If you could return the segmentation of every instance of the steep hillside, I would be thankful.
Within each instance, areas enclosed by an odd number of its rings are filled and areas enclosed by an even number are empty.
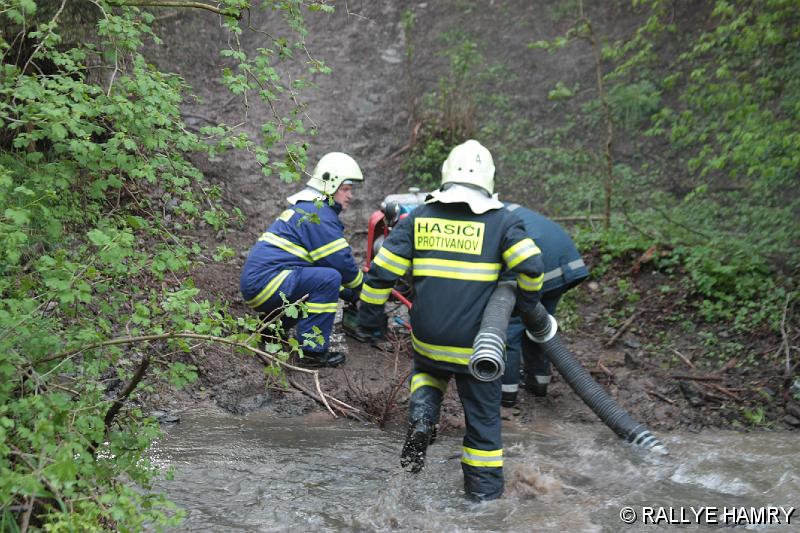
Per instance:
[[[435,2],[352,2],[332,15],[313,14],[308,17],[307,50],[332,68],[332,73],[313,75],[314,86],[299,93],[309,121],[319,133],[310,139],[309,166],[327,151],[342,150],[357,158],[367,178],[351,209],[342,216],[357,256],[362,257],[368,216],[386,195],[419,183],[403,164],[437,109],[437,101],[454,77],[462,83],[461,103],[466,103],[467,132],[480,138],[496,155],[500,196],[524,202],[548,214],[575,215],[557,208],[535,177],[520,179],[520,161],[511,159],[522,148],[537,145],[546,130],[560,127],[568,108],[549,94],[558,83],[582,94],[595,91],[596,66],[589,42],[579,40],[550,54],[528,46],[535,41],[551,40],[567,31],[573,23],[563,3],[540,1],[451,1]],[[726,330],[719,331],[722,344],[704,344],[692,326],[701,322],[685,304],[690,297],[684,287],[673,286],[669,295],[662,287],[676,282],[650,266],[651,256],[633,252],[612,261],[587,249],[587,260],[595,269],[596,279],[577,289],[565,305],[565,334],[576,353],[627,409],[658,428],[745,425],[769,420],[783,428],[799,424],[797,404],[777,396],[783,382],[772,362],[759,373],[738,371],[736,359],[774,352],[776,337],[767,333],[741,338]],[[198,264],[193,276],[206,297],[230,302],[235,313],[247,312],[239,300],[238,275],[247,251],[262,230],[284,206],[286,196],[301,186],[264,176],[253,159],[232,151],[212,160],[196,161],[211,182],[220,187],[226,207],[242,209],[245,223],[220,233],[208,227],[195,228],[196,238],[212,249],[222,243],[238,252],[233,260]],[[166,36],[163,46],[153,47],[150,55],[160,68],[180,73],[200,98],[185,105],[186,123],[195,128],[214,123],[243,124],[242,129],[254,136],[273,111],[269,107],[248,102],[230,95],[218,80],[223,60],[215,52],[228,37],[217,16],[185,10],[166,14],[156,28]],[[237,413],[276,404],[281,411],[310,407],[294,396],[268,394],[260,363],[212,346],[191,360],[200,369],[201,384],[191,392],[195,399],[212,399]],[[365,406],[379,396],[385,403],[409,362],[388,352],[380,353],[339,337],[350,352],[350,362],[342,369],[323,371],[324,388]],[[596,35],[606,41],[624,38],[642,17],[620,1],[586,7]],[[562,382],[556,382],[552,399],[546,401],[554,416],[586,418],[588,412]],[[592,122],[581,128],[581,142],[600,153],[605,142],[603,123]],[[639,158],[634,144],[620,137],[615,156],[622,163]],[[242,48],[252,50],[264,45],[264,35],[247,31],[241,37]],[[304,76],[303,57],[280,65],[288,78]],[[690,359],[715,351],[714,366],[696,366]],[[253,11],[253,26],[270,26],[272,15]],[[753,401],[766,395],[775,400],[765,412],[756,412]],[[678,324],[665,320],[666,310],[685,313],[685,321]],[[681,12],[684,31],[703,20]],[[531,417],[532,396],[523,398],[522,418]],[[588,210],[601,203],[601,197],[588,198]],[[465,41],[474,45],[466,51],[457,47]],[[282,32],[279,19],[275,16],[275,32]]]

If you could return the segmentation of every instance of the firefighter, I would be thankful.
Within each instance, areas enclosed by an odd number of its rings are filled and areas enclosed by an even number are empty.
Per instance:
[[[345,153],[333,152],[325,155],[319,160],[305,188],[287,199],[290,207],[283,211],[261,236],[251,250],[241,273],[240,290],[248,306],[261,313],[272,313],[283,305],[282,294],[290,303],[306,296],[307,313],[296,322],[296,337],[303,349],[302,364],[311,367],[335,367],[345,362],[344,354],[329,349],[329,340],[339,298],[356,300],[363,280],[361,269],[357,266],[350,247],[343,235],[343,225],[339,219],[339,213],[350,205],[354,181],[363,181],[362,172],[354,159]],[[320,344],[311,339],[317,337],[314,328],[318,328],[324,342]],[[288,328],[293,324],[288,319],[283,325]]]
[[[452,375],[464,410],[466,428],[461,459],[466,494],[477,501],[499,498],[504,490],[500,413],[501,385],[499,378],[491,382],[478,381],[468,373],[467,367],[484,309],[504,268],[516,273],[518,287],[517,306],[524,312],[538,304],[544,268],[537,245],[526,235],[522,222],[493,196],[495,167],[490,152],[474,139],[453,148],[442,167],[441,187],[426,198],[425,202],[397,224],[378,252],[365,279],[360,298],[358,326],[361,331],[379,331],[385,322],[384,307],[396,279],[411,268],[416,296],[410,314],[414,363],[410,383],[409,428],[401,454],[401,465],[413,473],[422,470],[427,447],[433,440],[441,403]]]
[[[544,282],[541,293],[541,302],[551,315],[555,315],[557,305],[562,295],[589,277],[589,273],[580,253],[569,235],[560,225],[535,211],[512,203],[504,202],[506,210],[513,212],[523,221],[526,232],[537,244],[541,250],[544,266]],[[525,388],[536,396],[546,396],[551,377],[550,361],[537,344],[523,334],[524,328],[520,316],[511,317],[507,333],[506,368],[502,380],[502,406],[509,407],[516,405],[519,387],[521,355],[524,362],[525,374]]]

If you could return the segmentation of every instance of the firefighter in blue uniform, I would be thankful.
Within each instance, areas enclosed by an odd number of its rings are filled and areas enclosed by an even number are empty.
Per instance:
[[[526,235],[522,222],[492,195],[494,187],[494,166],[490,152],[476,141],[470,140],[452,149],[442,168],[442,187],[430,194],[426,201],[395,226],[374,259],[362,288],[357,328],[364,338],[370,332],[379,330],[385,322],[384,307],[396,279],[411,268],[416,297],[410,313],[414,367],[410,382],[409,429],[401,455],[401,465],[414,473],[423,468],[426,449],[433,440],[441,404],[449,379],[453,375],[464,410],[466,427],[461,460],[466,494],[477,501],[495,499],[502,495],[504,485],[500,411],[501,385],[499,378],[491,382],[478,381],[468,373],[467,367],[484,309],[504,269],[511,271],[517,276],[517,305],[523,312],[538,304],[544,268],[537,245]]]
[[[544,264],[544,282],[541,293],[541,302],[550,315],[555,315],[557,304],[564,293],[586,279],[589,273],[580,253],[569,235],[560,225],[535,211],[512,203],[504,202],[507,210],[513,212],[523,221],[526,232],[537,244],[541,250]],[[507,332],[506,367],[502,380],[502,406],[511,407],[516,405],[520,379],[520,363],[523,358],[525,371],[525,388],[536,396],[546,396],[547,388],[551,378],[551,368],[550,361],[540,348],[539,344],[532,341],[523,333],[525,328],[520,317],[516,316],[510,320]]]
[[[339,213],[348,207],[352,197],[353,181],[363,181],[362,172],[354,159],[345,153],[333,152],[321,157],[305,188],[287,199],[291,207],[282,212],[261,236],[251,250],[241,273],[240,290],[248,306],[261,313],[271,313],[283,305],[282,294],[292,303],[306,295],[307,314],[296,323],[296,337],[303,347],[302,365],[314,367],[337,366],[345,361],[344,354],[329,349],[329,341],[339,298],[356,299],[364,277],[353,257],[352,251],[343,234],[343,225],[339,219]],[[319,344],[306,340],[316,326],[325,342]]]

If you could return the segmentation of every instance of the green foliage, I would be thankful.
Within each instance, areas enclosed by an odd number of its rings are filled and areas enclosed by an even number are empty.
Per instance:
[[[620,125],[629,131],[633,131],[647,121],[655,113],[660,109],[660,93],[653,83],[645,79],[636,83],[611,86],[608,97],[614,119],[614,124]]]
[[[623,164],[614,153],[615,198],[611,208],[624,216],[603,232],[581,232],[584,246],[598,246],[604,251],[593,275],[602,275],[617,257],[639,253],[654,245],[673,252],[656,258],[657,268],[682,279],[705,320],[731,322],[739,331],[766,325],[775,330],[786,298],[797,290],[796,270],[789,266],[797,263],[800,228],[796,218],[800,202],[796,189],[796,177],[800,171],[800,139],[796,125],[800,120],[800,45],[800,3],[796,0],[762,0],[739,3],[712,0],[698,7],[710,14],[710,25],[692,30],[686,27],[678,40],[671,2],[651,0],[633,4],[646,18],[627,39],[603,46],[604,82],[615,128],[614,143],[636,153]],[[526,132],[536,131],[535,125],[504,122],[494,133],[503,137],[503,169],[513,177],[515,189],[527,190],[535,183],[538,199],[546,200],[549,212],[583,213],[600,204],[602,164],[597,144],[587,140],[586,130],[603,134],[598,95],[578,93],[560,81],[549,95],[565,118],[561,127],[538,131],[532,144],[524,142]],[[555,53],[583,35],[588,23],[584,18],[563,35],[529,45]]]
[[[480,82],[489,74],[483,70],[484,62],[478,43],[463,31],[456,29],[442,35],[444,46],[441,55],[447,59],[448,67],[447,75],[438,80],[437,89],[422,97],[422,107],[415,119],[422,126],[402,166],[405,174],[412,184],[423,189],[430,189],[438,186],[441,178],[440,169],[450,150],[456,145],[475,135],[476,105]],[[404,18],[407,37],[407,51],[410,61],[413,45],[408,36],[414,23],[413,16],[409,15]]]
[[[402,167],[405,172],[411,179],[413,184],[424,190],[431,190],[439,187],[441,179],[441,167],[452,147],[451,143],[442,138],[434,137],[434,134],[426,130],[419,138],[404,161]]]
[[[296,180],[305,161],[306,144],[287,137],[309,134],[296,109],[262,126],[263,137],[255,140],[220,125],[205,129],[202,138],[186,130],[179,109],[183,98],[191,90],[179,76],[156,70],[141,53],[144,40],[159,41],[153,30],[154,16],[139,8],[102,0],[84,3],[19,0],[0,0],[0,54],[0,258],[0,529],[12,531],[22,525],[50,531],[139,531],[178,524],[182,514],[161,496],[148,492],[158,470],[147,459],[148,448],[159,427],[109,384],[134,385],[133,398],[162,381],[180,387],[196,380],[196,368],[179,360],[169,361],[150,355],[191,351],[185,334],[220,338],[240,329],[231,339],[255,345],[257,321],[235,321],[222,305],[202,301],[186,272],[203,251],[198,245],[184,243],[184,231],[202,222],[221,232],[242,212],[222,209],[220,188],[208,185],[186,155],[201,151],[213,157],[230,148],[249,151],[267,174],[276,174],[283,180]],[[239,16],[251,6],[249,1],[227,1],[222,19],[235,45],[222,53],[226,66],[221,78],[235,95],[272,104],[303,85],[284,86],[277,65],[304,46],[281,37],[249,57],[238,45]],[[301,38],[303,1],[266,1]],[[271,161],[265,154],[277,144],[287,153],[284,160]],[[154,367],[137,386],[137,368],[150,359]],[[234,251],[221,245],[213,255],[216,260],[227,260]],[[325,65],[311,59],[310,70],[324,73]],[[312,2],[309,9],[330,10],[324,3]],[[110,409],[115,399],[123,402],[117,414]]]

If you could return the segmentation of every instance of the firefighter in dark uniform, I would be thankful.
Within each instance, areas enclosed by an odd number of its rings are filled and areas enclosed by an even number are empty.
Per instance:
[[[544,282],[541,293],[541,302],[550,315],[554,316],[559,300],[564,293],[588,278],[589,273],[580,253],[569,235],[560,225],[535,211],[512,203],[504,202],[507,210],[513,212],[523,221],[526,232],[537,244],[541,250],[544,264]],[[540,348],[540,344],[533,342],[523,333],[525,329],[519,316],[511,318],[507,332],[506,365],[505,372],[502,378],[502,406],[511,407],[516,405],[520,379],[520,363],[523,358],[525,371],[525,388],[536,396],[545,396],[551,377],[551,368],[550,361]]]
[[[329,350],[329,340],[339,298],[356,300],[363,280],[363,273],[354,260],[351,249],[343,234],[343,225],[339,219],[339,213],[348,207],[352,197],[353,181],[363,181],[362,172],[354,159],[345,153],[333,152],[321,157],[305,188],[287,199],[291,207],[282,212],[261,236],[251,250],[241,273],[240,290],[248,306],[261,313],[272,313],[283,305],[282,294],[290,303],[307,295],[307,312],[296,322],[296,337],[303,348],[302,364],[313,367],[338,366],[346,360],[344,354]],[[324,342],[320,344],[308,340],[308,336],[317,337],[313,333],[315,327],[319,329]],[[291,322],[287,320],[284,327],[291,327]]]
[[[433,439],[441,405],[450,377],[454,377],[464,411],[466,427],[461,462],[467,496],[479,501],[500,498],[504,488],[500,409],[501,385],[499,378],[491,382],[479,381],[469,374],[467,368],[484,309],[504,269],[517,275],[517,306],[524,312],[537,304],[542,283],[543,266],[538,247],[526,234],[522,222],[492,195],[494,187],[494,166],[490,152],[476,141],[471,140],[453,149],[442,166],[442,187],[430,194],[426,201],[395,226],[374,259],[363,285],[357,325],[362,334],[380,330],[385,321],[383,308],[395,281],[411,268],[416,296],[410,313],[414,367],[410,381],[409,430],[401,455],[401,465],[415,473],[423,467],[426,449]]]

